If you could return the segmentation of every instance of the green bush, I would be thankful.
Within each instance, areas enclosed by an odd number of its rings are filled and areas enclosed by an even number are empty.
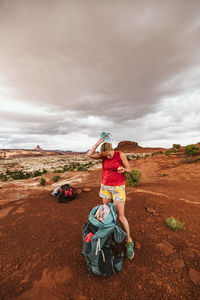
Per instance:
[[[58,181],[60,178],[59,174],[58,176],[54,176],[53,179],[54,182],[58,182]]]
[[[157,152],[154,152],[150,155],[152,156],[157,155]]]
[[[37,177],[42,175],[42,172],[38,170],[37,170],[32,173],[32,177]]]
[[[69,171],[73,171],[74,170],[74,166],[72,165],[67,165],[65,166],[64,166],[63,170],[65,171],[63,172]]]
[[[163,173],[162,176],[167,176],[167,174],[165,173]]]
[[[42,177],[40,181],[40,185],[42,186],[46,184],[46,180]]]
[[[79,166],[77,167],[77,171],[81,171],[85,172],[89,171],[87,166],[86,168],[84,165]]]
[[[8,179],[9,178],[5,175],[1,173],[0,175],[0,179],[3,181],[7,181]]]
[[[184,149],[184,153],[189,156],[192,156],[196,154],[200,149],[197,145],[191,144],[192,145],[187,145]]]
[[[138,154],[135,158],[138,160],[138,159],[142,159],[141,158]]]
[[[15,180],[19,180],[26,179],[30,178],[32,175],[32,174],[28,172],[17,171],[15,172],[9,172],[11,178]]]
[[[174,218],[175,217],[168,217],[170,218],[166,218],[166,225],[170,228],[175,231],[178,230],[182,230],[184,227],[184,223],[180,222],[179,220]]]
[[[134,169],[128,174],[126,173],[125,175],[126,179],[126,184],[129,186],[137,186],[139,184],[140,180],[141,174],[138,170]]]
[[[165,155],[168,156],[171,154],[173,154],[177,153],[177,149],[173,148],[175,149],[167,150],[165,153]]]
[[[181,161],[180,159],[181,163],[185,164],[198,163],[196,162],[200,161],[200,157],[196,158],[194,158],[190,156],[191,157],[184,158],[186,159],[181,159]]]
[[[47,171],[44,167],[42,173],[45,174],[47,173]]]
[[[52,172],[55,173],[64,173],[66,171],[63,169],[56,169]]]

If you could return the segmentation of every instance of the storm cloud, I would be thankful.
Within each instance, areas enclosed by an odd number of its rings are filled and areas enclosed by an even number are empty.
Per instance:
[[[199,142],[200,84],[200,4],[199,0],[183,1],[127,1],[110,0],[96,1],[28,0],[0,0],[0,124],[1,128],[0,141],[0,148],[19,147],[27,148],[34,147],[37,140],[43,148],[56,149],[87,150],[97,139],[101,131],[105,130],[111,132],[116,143],[122,140],[133,140],[144,146],[158,146],[171,147],[172,143],[179,143],[183,144]]]

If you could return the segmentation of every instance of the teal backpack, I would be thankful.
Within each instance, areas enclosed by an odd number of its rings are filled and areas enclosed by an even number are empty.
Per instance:
[[[117,272],[121,271],[123,262],[123,253],[114,254],[116,251],[115,243],[121,243],[124,239],[126,237],[126,233],[122,230],[116,222],[117,215],[115,209],[114,204],[108,204],[110,211],[109,215],[101,222],[95,218],[95,214],[99,207],[99,206],[94,207],[89,214],[89,218],[88,222],[84,225],[83,232],[83,250],[82,254],[86,261],[89,271],[97,275],[109,276]]]

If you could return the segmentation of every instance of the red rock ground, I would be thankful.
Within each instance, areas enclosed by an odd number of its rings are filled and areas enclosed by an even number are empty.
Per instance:
[[[101,203],[98,193],[101,174],[101,170],[92,170],[81,183],[72,184],[77,188],[90,187],[91,192],[81,192],[76,200],[68,204],[59,204],[56,198],[51,195],[51,186],[26,188],[27,181],[23,181],[25,185],[20,187],[17,182],[5,184],[0,192],[1,196],[0,226],[1,230],[0,260],[1,264],[0,294],[2,299],[40,300],[75,299],[85,300],[92,299],[200,299],[200,238],[199,234],[200,216],[200,198],[199,194],[200,178],[200,162],[189,164],[181,164],[178,157],[167,157],[162,154],[141,159],[130,161],[131,167],[139,169],[142,173],[141,183],[136,187],[127,187],[126,215],[129,221],[133,238],[136,243],[135,257],[131,262],[125,258],[122,271],[109,278],[100,277],[86,274],[87,268],[84,259],[81,255],[82,247],[82,228],[87,219],[91,208]],[[171,215],[185,223],[185,230],[174,232],[165,225],[165,219]],[[45,174],[47,179],[54,174]],[[68,174],[64,172],[62,179]]]

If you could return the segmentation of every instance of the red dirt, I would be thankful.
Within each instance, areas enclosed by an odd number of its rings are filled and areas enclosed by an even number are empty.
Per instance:
[[[133,238],[137,245],[135,252],[135,257],[131,262],[125,258],[122,271],[109,278],[100,277],[93,275],[88,276],[86,264],[81,254],[82,248],[82,231],[83,225],[87,220],[90,209],[101,203],[98,193],[101,174],[101,170],[90,171],[81,183],[76,182],[72,185],[78,188],[91,187],[91,192],[81,192],[76,200],[68,204],[59,204],[56,198],[50,195],[52,189],[50,184],[44,187],[30,187],[26,189],[19,186],[16,181],[4,183],[0,199],[1,207],[0,215],[1,241],[1,254],[0,258],[1,266],[0,293],[2,299],[40,300],[75,299],[85,300],[94,299],[199,299],[200,291],[199,279],[200,265],[200,242],[199,238],[200,212],[200,198],[199,194],[200,178],[200,162],[184,165],[180,163],[180,159],[175,156],[171,158],[164,155],[158,155],[130,161],[131,167],[139,169],[142,173],[141,183],[136,187],[127,187],[126,215],[129,221]],[[185,223],[185,230],[175,232],[165,226],[165,219],[171,215]],[[51,178],[54,174],[46,174],[46,179]],[[29,181],[23,180],[24,186]],[[67,172],[61,178],[67,177]],[[148,213],[146,208],[151,208]]]

